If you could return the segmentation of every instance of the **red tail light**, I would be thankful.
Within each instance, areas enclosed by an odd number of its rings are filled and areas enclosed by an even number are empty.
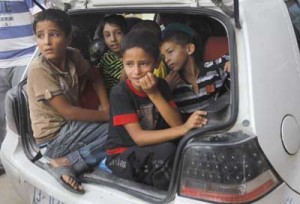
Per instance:
[[[220,136],[208,137],[192,143],[185,148],[181,170],[179,194],[191,198],[213,202],[226,203],[247,203],[258,199],[277,187],[281,182],[280,180],[269,164],[259,148],[256,138],[238,132],[236,133],[230,133]]]

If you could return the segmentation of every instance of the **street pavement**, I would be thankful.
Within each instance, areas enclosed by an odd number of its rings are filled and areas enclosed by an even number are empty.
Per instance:
[[[16,192],[13,187],[13,186],[8,177],[6,174],[2,174],[0,177],[0,204],[25,204],[25,203],[22,199]]]

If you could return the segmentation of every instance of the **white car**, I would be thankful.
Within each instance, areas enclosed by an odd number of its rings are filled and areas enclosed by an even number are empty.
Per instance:
[[[300,34],[300,5],[299,0],[154,0],[92,0],[86,1],[62,0],[53,2],[54,6],[62,7],[67,10],[72,20],[82,26],[92,36],[101,18],[106,14],[114,13],[133,14],[137,16],[153,16],[153,20],[161,23],[164,16],[175,16],[178,21],[188,19],[198,26],[194,29],[207,38],[204,55],[210,60],[209,55],[215,55],[226,46],[230,54],[231,72],[230,91],[225,92],[207,111],[209,122],[207,126],[192,131],[183,138],[178,146],[170,185],[168,191],[162,191],[146,185],[119,178],[98,168],[82,176],[83,185],[86,190],[85,195],[78,195],[66,190],[49,174],[43,169],[44,157],[40,158],[39,148],[35,145],[30,124],[26,92],[26,79],[20,83],[19,87],[10,91],[6,99],[8,132],[1,148],[1,160],[9,177],[17,191],[27,203],[68,203],[72,204],[95,203],[109,204],[114,203],[126,204],[141,203],[268,203],[281,203],[296,204],[300,203],[300,92],[300,55],[299,50]]]

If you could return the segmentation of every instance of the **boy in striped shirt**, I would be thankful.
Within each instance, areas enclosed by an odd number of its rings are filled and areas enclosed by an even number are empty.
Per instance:
[[[175,23],[167,26],[163,34],[163,41],[161,44],[161,54],[168,67],[172,70],[169,76],[174,78],[179,75],[180,79],[175,86],[172,93],[173,98],[178,108],[183,115],[189,115],[195,111],[207,108],[210,104],[216,100],[224,87],[226,79],[229,77],[230,67],[229,60],[229,56],[225,55],[215,61],[203,62],[201,48],[199,44],[200,41],[197,37],[196,32],[192,29],[182,24]]]

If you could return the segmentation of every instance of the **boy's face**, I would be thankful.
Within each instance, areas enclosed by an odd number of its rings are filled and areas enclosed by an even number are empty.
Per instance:
[[[136,89],[141,91],[140,80],[143,77],[149,72],[151,72],[152,73],[157,63],[153,57],[149,54],[145,52],[142,48],[135,47],[133,48],[128,49],[124,52],[122,60],[124,68],[127,76],[131,83]]]
[[[110,24],[106,23],[103,29],[103,34],[105,42],[109,50],[110,50],[115,53],[119,53],[120,51],[120,47],[122,39],[123,41],[124,34],[122,30],[119,26],[114,24]]]
[[[36,37],[38,46],[40,50],[40,51],[44,57],[56,65],[59,65],[64,59],[66,55],[66,49],[70,42],[70,39],[65,36],[65,34],[54,22],[46,20],[47,21],[42,21],[37,23],[36,28]]]
[[[189,57],[188,49],[185,47],[181,45],[171,41],[165,41],[167,42],[163,42],[160,48],[161,55],[168,67],[174,71],[178,71],[184,67]]]

